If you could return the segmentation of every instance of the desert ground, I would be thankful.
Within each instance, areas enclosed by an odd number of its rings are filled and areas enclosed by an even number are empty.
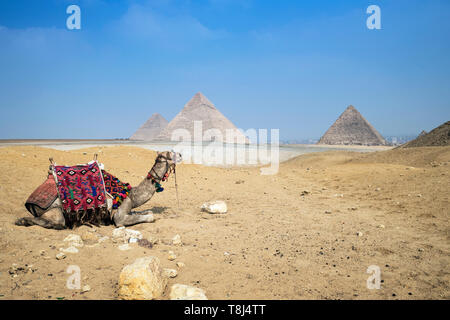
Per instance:
[[[14,225],[15,219],[29,215],[24,206],[25,199],[46,179],[50,156],[59,164],[72,165],[91,161],[95,152],[107,170],[124,181],[136,185],[144,178],[154,162],[156,152],[135,147],[116,146],[63,151],[33,146],[0,147],[0,299],[117,299],[119,274],[124,266],[143,256],[157,256],[163,267],[177,269],[178,276],[170,280],[163,298],[167,299],[170,286],[176,283],[191,285],[204,289],[209,299],[450,299],[450,235],[449,231],[450,147],[429,147],[391,150],[363,154],[349,151],[333,151],[302,155],[281,164],[278,175],[264,176],[257,167],[222,168],[185,164],[177,166],[180,206],[178,210],[173,175],[163,184],[165,191],[156,195],[139,210],[153,209],[156,222],[128,227],[143,233],[145,239],[155,242],[153,248],[146,248],[134,243],[131,250],[121,252],[111,236],[114,226],[93,227],[83,226],[73,230],[50,230],[35,226],[26,228]],[[68,254],[62,261],[55,258],[66,236],[74,233],[80,235],[86,244],[75,254]],[[80,266],[82,285],[89,285],[91,290],[83,292],[66,288],[68,265]],[[209,214],[199,210],[202,203],[215,200],[224,200],[228,206],[227,214]],[[368,269],[371,265],[380,266],[382,280],[380,289],[367,289]],[[171,240],[178,233],[183,245],[172,245]],[[168,260],[168,251],[174,251],[177,257],[174,261]],[[20,272],[10,272],[13,265],[24,269]],[[103,236],[110,237],[106,242],[97,242]],[[183,262],[186,266],[178,268],[176,262]]]

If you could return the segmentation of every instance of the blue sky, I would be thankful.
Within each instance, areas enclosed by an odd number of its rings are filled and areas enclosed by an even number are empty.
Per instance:
[[[278,128],[282,139],[319,138],[348,105],[352,104],[384,135],[416,134],[423,130],[429,130],[450,119],[450,2],[446,0],[335,1],[193,0],[114,1],[94,0],[0,1],[0,139],[45,138],[128,138],[152,113],[159,112],[170,121],[196,92],[201,91],[239,128]],[[81,7],[81,30],[67,30],[66,25],[66,9],[71,3]],[[381,30],[369,30],[366,26],[366,8],[373,3],[381,8]]]

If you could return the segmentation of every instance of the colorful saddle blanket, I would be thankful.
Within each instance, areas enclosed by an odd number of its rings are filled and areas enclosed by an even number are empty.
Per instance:
[[[92,164],[73,166],[68,167],[64,166],[54,166],[54,171],[57,182],[58,193],[62,203],[63,213],[76,213],[82,211],[86,211],[90,209],[106,208],[106,199],[105,186],[103,181],[102,174],[97,162],[93,162]]]
[[[55,180],[51,173],[49,174],[46,181],[41,185],[30,195],[25,204],[25,206],[30,213],[37,217],[38,217],[44,213],[56,199],[58,195]],[[36,206],[43,210],[37,210]]]
[[[103,170],[103,178],[105,185],[106,192],[110,194],[113,198],[113,209],[117,209],[121,204],[128,196],[131,189],[130,184],[121,182],[120,180],[106,171]]]

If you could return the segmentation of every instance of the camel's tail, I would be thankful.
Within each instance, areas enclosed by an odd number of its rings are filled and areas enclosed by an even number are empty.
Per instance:
[[[24,217],[16,220],[15,225],[28,227],[31,226],[37,225],[48,229],[52,229],[61,230],[65,228],[65,226],[63,225],[54,223],[42,218],[36,217]]]

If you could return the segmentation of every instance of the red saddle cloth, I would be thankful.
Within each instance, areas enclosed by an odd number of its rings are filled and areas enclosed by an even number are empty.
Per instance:
[[[39,217],[45,210],[49,208],[51,204],[55,201],[58,195],[55,180],[52,174],[49,174],[46,181],[41,185],[30,195],[25,204],[25,206],[30,213],[37,217]],[[36,211],[36,206],[43,210]]]
[[[106,208],[106,194],[104,182],[102,177],[102,173],[96,161],[91,164],[66,167],[67,166],[54,166],[54,170],[57,180],[57,185],[58,193],[62,203],[63,212],[68,213],[74,213],[91,209]]]

